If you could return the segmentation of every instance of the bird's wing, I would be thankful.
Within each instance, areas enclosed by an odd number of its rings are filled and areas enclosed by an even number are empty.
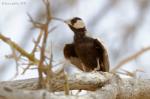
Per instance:
[[[109,70],[109,59],[107,50],[105,46],[102,41],[98,40],[100,39],[95,39],[94,42],[94,44],[96,48],[99,52],[102,52],[102,59],[103,65],[101,67],[102,71],[104,71],[108,72]]]
[[[71,57],[77,57],[74,47],[74,44],[66,44],[64,48],[64,54],[65,58],[69,59]]]
[[[74,65],[79,69],[83,71],[91,71],[90,68],[89,68],[85,66],[84,65],[80,59],[76,54],[74,47],[74,44],[66,44],[64,48],[64,54],[65,58],[69,60],[71,63],[72,64]]]
[[[81,58],[74,57],[70,57],[69,61],[79,69],[86,72],[93,71],[91,69],[84,65],[80,59]]]

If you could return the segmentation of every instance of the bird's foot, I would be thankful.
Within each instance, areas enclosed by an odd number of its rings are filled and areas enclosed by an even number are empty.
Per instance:
[[[100,72],[99,71],[99,69],[95,68],[95,69],[91,71],[94,73]]]
[[[104,73],[105,72],[98,70],[100,69],[95,68],[92,72],[93,73],[99,73],[103,75]]]
[[[95,68],[94,67],[94,71],[99,71],[100,70],[99,66]]]

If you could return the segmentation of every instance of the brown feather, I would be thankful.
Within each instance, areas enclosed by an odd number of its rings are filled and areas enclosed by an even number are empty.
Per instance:
[[[84,68],[83,65],[84,65],[80,59],[76,54],[74,48],[74,44],[66,44],[64,48],[64,54],[65,58],[69,60],[69,61],[79,69],[83,71],[89,72],[90,70],[91,72],[91,69],[85,66]]]
[[[98,71],[102,71],[107,72],[109,71],[109,62],[108,55],[107,51],[105,47],[102,43],[102,42],[96,39],[86,36],[86,31],[87,33],[86,27],[81,28],[77,28],[72,25],[79,20],[81,21],[81,18],[76,18],[78,17],[71,19],[68,25],[70,28],[74,33],[74,42],[71,44],[66,44],[66,46],[64,48],[64,56],[68,59],[69,59],[72,64],[76,65],[79,69],[84,70],[83,68],[84,67],[86,68],[85,71],[88,71],[95,70],[95,68],[99,67],[98,70]]]

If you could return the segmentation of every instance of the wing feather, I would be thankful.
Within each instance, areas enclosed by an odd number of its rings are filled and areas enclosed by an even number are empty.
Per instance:
[[[103,66],[102,64],[101,67],[102,71],[104,71],[108,72],[109,70],[109,59],[107,50],[103,42],[98,39],[95,39],[94,41],[96,49],[100,51],[101,53],[102,51],[102,62]]]
[[[86,68],[80,59],[77,55],[74,48],[74,44],[66,44],[64,48],[64,54],[65,58],[69,60],[71,63],[72,64],[74,65],[79,69],[83,71],[88,71],[86,72],[91,71],[91,69],[87,67]],[[83,68],[83,66],[84,66],[84,67]]]

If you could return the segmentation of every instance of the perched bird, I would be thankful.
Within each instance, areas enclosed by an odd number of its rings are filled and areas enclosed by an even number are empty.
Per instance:
[[[75,17],[71,19],[66,21],[65,22],[74,33],[74,39],[73,43],[69,44],[66,44],[64,48],[64,54],[65,58],[71,61],[71,63],[78,67],[80,70],[87,71],[92,71],[94,70],[108,72],[109,70],[109,63],[108,54],[105,47],[104,46],[98,39],[96,39],[86,36],[87,30],[84,23],[82,19],[77,17]]]

